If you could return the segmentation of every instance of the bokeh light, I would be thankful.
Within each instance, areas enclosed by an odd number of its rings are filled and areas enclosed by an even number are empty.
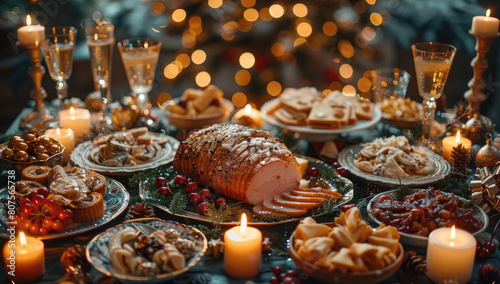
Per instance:
[[[195,46],[196,42],[196,37],[195,33],[190,30],[185,30],[182,36],[182,41],[181,39],[182,45],[186,48],[191,48]]]
[[[363,38],[368,41],[372,41],[374,38],[375,40],[376,32],[372,27],[365,27],[364,29],[363,27],[362,34]]]
[[[336,90],[340,90],[338,91],[342,90],[342,86],[343,87],[341,83],[336,81],[334,82],[333,82],[329,85],[329,89],[333,91]]]
[[[347,79],[352,77],[353,73],[353,69],[351,65],[346,63],[346,64],[341,65],[340,69],[339,67],[339,72],[342,77]]]
[[[261,9],[259,14],[261,19],[265,21],[270,21],[274,18],[270,15],[269,10],[269,8],[265,7]]]
[[[236,92],[232,97],[232,102],[235,107],[242,107],[246,105],[247,101],[247,97],[244,93],[240,92]]]
[[[285,11],[283,6],[279,4],[274,4],[270,6],[269,11],[270,15],[274,18],[279,18],[283,16]]]
[[[298,3],[293,6],[293,12],[295,16],[300,17],[305,17],[307,15],[308,11],[307,6],[301,3]]]
[[[277,96],[281,93],[282,89],[282,87],[280,83],[276,81],[272,81],[268,83],[267,88],[267,92],[272,96]]]
[[[308,42],[307,41],[305,38],[297,38],[294,42],[294,47],[297,47]]]
[[[238,85],[243,86],[245,86],[249,84],[251,80],[251,74],[246,70],[239,70],[235,75],[235,81]]]
[[[172,14],[172,20],[175,22],[181,22],[185,20],[186,16],[186,11],[183,9],[176,9]]]
[[[221,35],[224,40],[229,41],[235,38],[235,36],[238,30],[238,23],[237,23],[234,21],[229,21],[223,25],[221,31]]]
[[[248,8],[249,8],[254,6],[256,2],[256,0],[241,0],[241,3],[243,7]]]
[[[196,75],[195,80],[196,84],[200,87],[205,87],[209,85],[211,81],[211,77],[209,73],[205,71],[201,71],[203,72],[200,72]]]
[[[271,51],[274,56],[278,57],[282,56],[285,52],[285,48],[283,44],[279,43],[274,43],[271,48]]]
[[[185,54],[186,53],[181,53],[176,57],[176,61],[179,61],[182,65],[183,68],[187,68],[190,64],[190,59],[189,55]]]
[[[355,96],[357,92],[356,93],[356,88],[354,86],[350,85],[347,85],[343,87],[342,92],[344,95],[349,96]]]
[[[255,58],[253,54],[249,52],[245,52],[240,56],[239,61],[240,64],[243,68],[248,69],[253,67],[255,63]]]
[[[191,56],[191,59],[194,64],[203,64],[203,63],[206,59],[206,53],[202,50],[198,49],[193,52]]]
[[[159,107],[162,107],[164,103],[172,99],[172,96],[170,94],[166,93],[161,93],[163,94],[160,94],[158,98],[157,103]]]
[[[330,36],[334,36],[337,32],[337,26],[332,22],[328,21],[323,24],[323,31],[325,35]]]
[[[252,22],[256,21],[259,17],[259,13],[256,9],[250,8],[248,9],[246,9],[243,14],[244,19],[248,21],[248,22]]]
[[[180,72],[178,66],[172,63],[170,64],[168,64],[164,69],[164,76],[169,79],[174,79],[179,73]]]
[[[370,14],[370,20],[373,25],[378,26],[382,24],[383,20],[382,16],[378,13],[375,12]]]
[[[155,2],[151,7],[151,10],[152,14],[156,16],[159,15],[163,14],[165,11],[165,6],[162,2],[158,1],[159,2]]]
[[[253,26],[252,23],[243,18],[237,22],[238,26],[238,29],[242,32],[247,32],[251,30]]]
[[[374,5],[376,2],[376,0],[366,0],[367,3],[371,5]]]
[[[210,7],[216,9],[214,8],[218,8],[223,5],[223,0],[209,0],[208,3],[208,4]]]
[[[361,92],[368,92],[371,88],[371,82],[368,78],[364,78],[364,77],[359,79],[357,84],[358,88]]]
[[[345,40],[341,40],[338,45],[339,50],[344,57],[346,58],[350,58],[354,56],[354,49],[352,45],[349,41]]]
[[[298,24],[296,29],[298,34],[303,37],[308,37],[310,36],[312,32],[312,28],[310,24],[307,22],[302,22]]]

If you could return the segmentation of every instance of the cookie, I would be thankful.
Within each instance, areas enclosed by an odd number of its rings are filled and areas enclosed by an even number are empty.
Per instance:
[[[311,109],[314,103],[315,102],[321,100],[322,96],[322,93],[317,91],[317,89],[312,87],[305,87],[298,89],[288,88],[279,96],[279,100],[281,104],[298,111],[304,112],[308,113]]]
[[[284,125],[298,126],[302,126],[307,125],[307,113],[298,111],[284,106],[279,108],[273,112],[273,116],[281,123],[286,124]]]
[[[349,108],[344,106],[338,105],[334,105],[334,106],[322,103],[323,102],[315,102],[307,119],[307,121],[309,126],[317,128],[332,129],[336,129],[343,125],[347,125],[349,120]]]

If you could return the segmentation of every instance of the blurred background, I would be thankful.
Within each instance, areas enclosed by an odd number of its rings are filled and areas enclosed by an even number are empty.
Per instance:
[[[475,38],[468,33],[474,15],[484,15],[487,8],[491,9],[491,16],[500,17],[500,4],[498,0],[418,0],[335,0],[267,1],[245,0],[44,0],[1,0],[0,5],[0,124],[0,132],[4,132],[21,110],[28,105],[29,94],[33,86],[27,71],[30,65],[26,51],[18,48],[16,30],[26,24],[26,15],[31,15],[35,22],[47,26],[70,25],[78,28],[72,77],[68,80],[70,97],[84,99],[93,90],[88,51],[81,22],[87,18],[111,18],[115,26],[115,41],[136,37],[150,37],[162,41],[162,49],[158,63],[155,84],[149,95],[154,106],[171,98],[179,97],[186,88],[201,88],[213,83],[223,90],[226,98],[232,100],[236,107],[243,107],[247,102],[259,107],[288,87],[314,86],[319,89],[341,90],[347,93],[357,93],[371,98],[370,70],[384,67],[397,67],[409,71],[411,77],[407,95],[420,103],[416,82],[411,47],[412,42],[435,41],[453,44],[458,49],[445,89],[441,107],[453,108],[463,97],[473,73],[470,63],[475,54]],[[495,39],[487,56],[489,67],[484,76],[488,99],[482,106],[482,113],[490,117],[498,125],[500,120],[500,39]],[[118,100],[130,92],[120,55],[114,46],[111,87],[112,100]],[[55,84],[46,73],[42,83],[48,94],[48,102],[56,98]]]

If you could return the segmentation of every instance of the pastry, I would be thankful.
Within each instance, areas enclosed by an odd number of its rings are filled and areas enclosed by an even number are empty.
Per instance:
[[[300,126],[307,125],[307,113],[295,110],[291,108],[285,107],[281,107],[273,112],[274,117],[281,123],[286,124],[284,125]]]
[[[289,88],[285,89],[281,95],[279,96],[279,100],[281,104],[297,111],[304,112],[308,113],[311,109],[314,103],[321,100],[323,94],[316,89],[317,88],[311,87],[305,87],[299,89]]]
[[[29,166],[22,171],[21,176],[21,180],[25,180],[34,181],[38,182],[43,185],[48,185],[48,178],[51,168],[46,166]]]
[[[321,102],[315,102],[307,119],[307,121],[309,126],[317,128],[334,129],[340,128],[340,126],[347,125],[349,120],[349,108],[343,106],[337,105],[333,105],[324,104]]]
[[[106,195],[107,179],[102,175],[93,171],[77,167],[73,167],[68,175],[71,177],[76,177],[82,180],[86,186],[90,191],[100,193],[103,197]]]
[[[204,91],[203,95],[200,96],[193,100],[192,100],[194,108],[199,112],[200,112],[206,109],[214,100],[218,100],[222,98],[223,97],[223,93],[219,88],[214,85],[209,85]],[[191,101],[190,99],[188,102]]]
[[[79,223],[84,223],[92,221],[97,219],[104,215],[104,202],[101,194],[96,192],[91,192],[88,196],[77,202],[73,202],[69,205],[73,213],[73,221]]]

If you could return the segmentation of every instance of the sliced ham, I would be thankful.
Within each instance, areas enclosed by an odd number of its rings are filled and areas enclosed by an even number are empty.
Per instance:
[[[265,199],[260,208],[259,207],[260,211],[265,211],[272,212],[280,214],[284,214],[291,217],[296,217],[301,216],[307,213],[309,211],[306,209],[301,209],[293,208],[277,205],[272,202],[273,198],[267,198],[269,199]],[[254,206],[254,211],[256,210]]]
[[[319,202],[314,202],[294,201],[286,200],[280,196],[276,196],[272,199],[272,203],[276,205],[286,207],[300,209],[304,209],[309,210],[317,208],[319,206]]]
[[[310,191],[302,189],[298,190],[293,190],[289,193],[292,195],[296,196],[313,197],[323,198],[330,199],[331,197],[329,194],[318,191]]]
[[[173,162],[174,168],[182,175],[210,187],[231,198],[255,205],[262,204],[265,199],[280,195],[285,192],[298,188],[301,177],[301,169],[295,158],[283,143],[266,132],[234,124],[225,124],[221,125],[214,125],[208,128],[197,131],[180,144]]]
[[[313,197],[315,196],[310,197],[301,195],[295,195],[290,192],[284,192],[281,197],[286,200],[298,202],[312,202],[322,204],[320,203],[325,203],[330,199],[329,195],[325,194],[323,196],[319,197]]]

